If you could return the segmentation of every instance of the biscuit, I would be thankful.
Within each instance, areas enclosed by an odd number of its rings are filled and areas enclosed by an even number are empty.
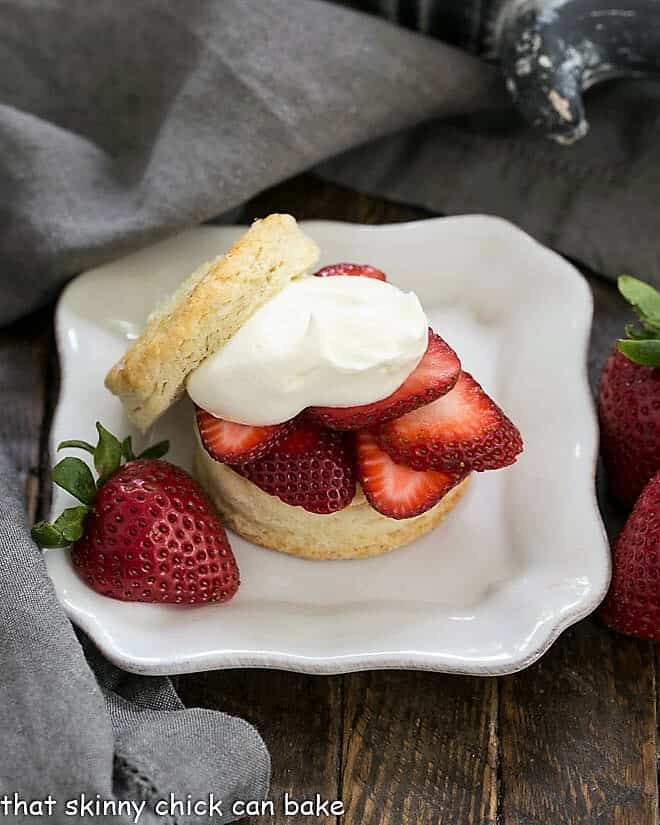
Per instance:
[[[143,432],[184,393],[186,377],[210,355],[222,347],[253,314],[291,281],[305,274],[317,262],[319,253],[316,244],[301,231],[293,217],[286,214],[272,214],[262,220],[257,220],[226,254],[201,265],[149,318],[143,332],[106,376],[105,386],[121,400],[129,417]]]
[[[432,508],[418,516],[408,519],[397,520],[382,515],[370,506],[359,485],[353,502],[347,507],[335,513],[324,515],[309,512],[298,506],[292,506],[265,492],[229,467],[212,459],[200,443],[195,425],[194,474],[215,505],[225,525],[246,539],[261,546],[303,558],[317,560],[364,558],[385,553],[409,543],[431,531],[445,518],[466,492],[469,476],[450,491]]]

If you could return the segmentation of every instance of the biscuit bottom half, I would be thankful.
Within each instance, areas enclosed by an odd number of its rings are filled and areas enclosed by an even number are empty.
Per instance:
[[[311,513],[300,507],[288,505],[275,496],[269,495],[227,466],[213,460],[195,437],[194,475],[217,507],[225,525],[246,539],[261,546],[303,558],[318,560],[364,558],[388,552],[409,543],[432,530],[446,517],[466,491],[469,477],[454,488],[435,506],[421,515],[409,519],[397,520],[383,516],[369,505],[359,485],[353,502],[341,511],[327,515]]]

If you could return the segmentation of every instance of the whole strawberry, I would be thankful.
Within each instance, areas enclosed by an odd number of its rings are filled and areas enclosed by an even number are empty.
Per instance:
[[[60,447],[75,447],[92,452],[99,479],[96,484],[88,466],[80,459],[69,457],[58,463],[52,472],[54,482],[78,498],[83,505],[65,510],[53,524],[42,522],[33,527],[32,536],[41,547],[61,547],[71,544],[71,558],[76,570],[89,586],[103,595],[126,601],[196,604],[229,601],[240,586],[238,568],[223,527],[205,493],[186,472],[160,458],[168,448],[165,442],[148,449],[135,459],[129,438],[121,443],[98,423],[99,443],[95,447],[85,442],[63,442]]]
[[[601,376],[598,400],[602,453],[610,488],[614,496],[627,507],[632,506],[646,483],[660,468],[660,293],[650,286],[629,276],[620,276],[618,283],[621,293],[634,307],[640,318],[640,326],[626,326],[628,338],[619,340],[606,363]]]
[[[604,622],[619,632],[650,640],[660,640],[660,471],[651,480],[644,489],[615,544],[613,551],[613,573],[611,585],[606,599],[600,610],[600,615]]]

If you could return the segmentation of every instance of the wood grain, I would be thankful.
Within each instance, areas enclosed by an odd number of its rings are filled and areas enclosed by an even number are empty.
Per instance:
[[[346,823],[387,825],[417,823],[552,825],[595,822],[622,825],[648,825],[655,820],[656,799],[655,760],[655,672],[652,654],[646,644],[617,638],[590,620],[564,636],[539,665],[524,673],[502,679],[499,698],[497,681],[387,672],[346,676],[343,686],[343,756],[341,791],[347,806]],[[273,210],[292,211],[300,218],[326,218],[374,223],[423,218],[424,212],[360,195],[304,176],[262,195],[248,206],[245,217],[255,217]],[[589,367],[593,387],[610,340],[617,336],[625,311],[612,285],[586,272],[594,293],[596,320]],[[604,488],[603,503],[614,531],[621,523],[608,506]]]
[[[496,680],[389,671],[337,677],[310,677],[271,671],[231,671],[187,676],[178,680],[185,703],[215,708],[245,717],[259,728],[271,751],[273,766],[272,798],[278,803],[285,791],[300,799],[317,793],[346,801],[347,813],[340,821],[352,825],[532,825],[649,825],[656,822],[656,656],[660,656],[649,644],[617,637],[590,619],[567,632],[537,665],[522,673]],[[49,416],[57,390],[49,310],[0,332],[0,437],[20,470],[32,511],[45,511],[50,493],[46,444]],[[274,211],[290,211],[300,218],[322,218],[375,223],[421,218],[429,213],[361,195],[304,175],[262,194],[248,204],[240,217],[243,221]],[[619,332],[621,307],[612,286],[590,275],[599,322],[593,342],[590,372],[594,383],[609,339]],[[281,815],[252,821],[274,825],[315,821],[329,825],[329,819],[285,818]]]
[[[351,191],[344,187],[322,181],[310,175],[301,175],[262,193],[247,203],[237,221],[246,223],[273,212],[290,212],[297,220],[312,219],[333,220],[374,224],[415,220],[431,216],[430,212],[420,208],[397,204]]]
[[[654,656],[652,645],[612,634],[590,619],[565,634],[536,665],[517,675],[502,679],[500,711],[501,825],[583,825],[591,822],[600,825],[655,825],[657,800]]]
[[[51,486],[41,483],[44,470],[42,463],[42,437],[47,419],[48,379],[52,339],[51,310],[45,310],[0,331],[0,398],[2,402],[2,412],[0,416],[0,441],[17,468],[19,480],[25,491],[28,516],[32,521],[43,507],[39,491]]]
[[[535,667],[500,681],[500,804],[502,825],[598,823],[604,825],[650,825],[657,820],[655,661],[651,645],[613,634],[592,618],[574,627],[559,640]],[[594,296],[594,319],[588,368],[592,389],[596,394],[600,370],[629,313],[613,285],[584,270]],[[599,467],[598,488],[600,503],[611,535],[616,535],[626,516],[609,500],[603,473]]]
[[[343,761],[340,790],[347,811],[341,822],[353,825],[446,823],[450,825],[495,822],[497,803],[497,741],[496,737],[497,685],[495,680],[457,679],[431,674],[393,671],[350,675],[343,679]],[[299,219],[321,218],[374,224],[419,219],[430,215],[425,210],[394,204],[358,193],[303,175],[258,197],[248,205],[242,218],[247,221],[273,211],[290,211]]]
[[[497,713],[498,695],[496,679],[456,678],[434,674],[391,671],[357,674],[346,677],[344,687],[344,741],[341,791],[348,811],[343,821],[347,825],[371,825],[377,823],[412,825],[454,825],[458,823],[495,823],[497,812]]]
[[[254,821],[297,825],[312,822],[322,825],[334,825],[335,817],[283,817],[281,809],[285,791],[295,800],[312,799],[316,793],[329,800],[339,799],[339,789],[341,734],[341,677],[315,677],[276,671],[248,670],[217,672],[184,677],[179,679],[179,692],[186,705],[215,708],[245,718],[257,727],[269,748],[272,758],[272,775],[270,796],[278,813],[275,817],[250,819]]]

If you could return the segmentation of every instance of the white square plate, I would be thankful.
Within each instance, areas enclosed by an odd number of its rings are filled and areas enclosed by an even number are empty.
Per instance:
[[[231,604],[188,608],[120,602],[97,595],[76,576],[65,550],[47,551],[48,569],[66,610],[110,659],[128,671],[172,674],[227,667],[270,667],[325,674],[375,668],[413,668],[484,675],[516,671],[537,659],[563,629],[595,609],[609,581],[609,551],[593,491],[598,430],[584,370],[592,309],[590,292],[582,277],[571,265],[507,222],[486,216],[468,216],[375,227],[312,221],[303,227],[320,245],[323,264],[343,260],[365,261],[385,270],[392,282],[418,293],[434,328],[457,350],[465,368],[475,375],[521,429],[526,452],[511,469],[474,476],[467,494],[444,524],[412,545],[368,560],[309,562],[260,548],[231,535],[243,585]],[[52,431],[52,448],[63,438],[94,439],[96,419],[120,436],[132,431],[119,404],[103,387],[103,377],[140,329],[152,307],[201,262],[225,250],[243,229],[210,227],[192,230],[85,274],[70,284],[60,301],[55,324],[62,368],[61,393]],[[189,467],[192,443],[189,402],[182,401],[155,426],[148,440],[172,439],[171,460]],[[53,510],[69,504],[66,494],[56,489]]]

